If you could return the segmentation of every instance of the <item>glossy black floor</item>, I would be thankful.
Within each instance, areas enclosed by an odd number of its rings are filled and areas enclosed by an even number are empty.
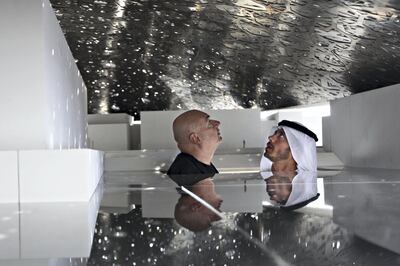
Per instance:
[[[362,171],[351,170],[329,177],[320,174],[318,181],[318,189],[321,195],[318,200],[296,211],[288,211],[269,204],[265,182],[260,174],[228,174],[215,176],[212,183],[204,184],[209,192],[223,201],[217,208],[225,212],[222,220],[217,219],[209,226],[193,231],[186,229],[187,225],[174,219],[178,215],[176,210],[179,197],[174,184],[159,175],[158,188],[153,187],[154,183],[147,177],[148,184],[137,186],[136,182],[127,181],[133,178],[123,173],[109,176],[109,189],[105,193],[105,198],[122,191],[126,191],[127,203],[124,212],[118,207],[113,210],[104,200],[97,220],[96,231],[88,265],[279,265],[400,265],[400,236],[399,229],[400,207],[391,204],[399,199],[400,185],[400,173],[395,171],[370,170]],[[210,204],[213,198],[207,196]]]
[[[201,184],[195,189],[199,183],[194,184],[191,191],[208,203],[203,203],[183,194],[184,188],[178,189],[176,183],[161,173],[137,172],[108,172],[89,203],[13,204],[0,205],[0,265],[14,266],[41,265],[53,266],[76,265],[308,265],[400,265],[400,207],[396,204],[400,199],[400,171],[365,169],[348,169],[342,172],[325,171],[319,173],[315,182],[293,182],[291,192],[300,195],[307,190],[321,195],[309,204],[295,210],[289,210],[277,205],[268,192],[268,175],[257,173],[242,173],[220,174],[211,179],[201,179]],[[179,218],[180,202],[183,197],[192,201],[189,210],[190,220]],[[207,221],[206,226],[192,227],[201,224],[205,217]]]
[[[90,113],[129,113],[139,119],[139,112],[144,110],[199,109],[226,109],[259,107],[263,110],[325,101],[355,93],[399,83],[400,33],[400,5],[398,0],[361,1],[339,0],[325,0],[316,2],[312,0],[275,0],[271,1],[253,0],[178,0],[174,1],[146,0],[110,0],[106,1],[78,0],[51,0],[79,68],[88,88],[88,109]]]
[[[267,208],[260,214],[231,214],[231,219],[235,226],[226,225],[222,223],[202,232],[192,233],[182,228],[171,219],[146,219],[141,216],[141,209],[137,208],[127,214],[113,214],[101,213],[98,218],[97,227],[98,232],[95,237],[91,255],[87,265],[400,265],[400,256],[392,252],[365,241],[355,235],[350,231],[334,223],[331,218],[318,215],[293,212],[288,212]],[[248,234],[244,234],[236,228],[241,227]]]

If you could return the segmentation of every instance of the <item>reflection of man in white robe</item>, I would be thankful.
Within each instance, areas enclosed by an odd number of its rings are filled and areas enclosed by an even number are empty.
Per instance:
[[[317,189],[317,172],[313,171],[301,171],[297,172],[260,172],[266,183],[266,191],[269,197],[269,201],[274,205],[277,205],[284,209],[291,210],[300,208],[317,199],[319,196]]]

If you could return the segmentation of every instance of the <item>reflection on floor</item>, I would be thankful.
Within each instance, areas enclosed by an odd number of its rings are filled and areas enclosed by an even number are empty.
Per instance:
[[[395,203],[400,201],[400,171],[347,169],[339,174],[333,176],[319,175],[317,181],[319,198],[306,206],[293,211],[288,211],[278,206],[267,193],[267,181],[258,173],[221,174],[202,183],[201,189],[194,190],[211,206],[207,207],[195,201],[178,189],[176,183],[161,173],[135,172],[108,172],[94,199],[88,204],[68,204],[0,205],[0,265],[400,265],[400,209]],[[206,227],[192,227],[193,233],[180,215],[179,210],[191,212],[191,217],[196,217],[196,223],[207,217]],[[191,203],[185,208],[182,198]],[[210,191],[206,195],[199,191]],[[96,228],[93,223],[97,216]]]

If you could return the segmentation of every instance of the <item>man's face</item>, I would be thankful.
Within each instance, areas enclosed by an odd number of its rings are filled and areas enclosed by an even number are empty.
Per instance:
[[[198,195],[200,197],[217,210],[220,211],[221,206],[223,202],[223,201],[220,195],[218,195],[215,191],[215,186],[213,182],[210,178],[201,181],[195,185],[194,193]],[[202,205],[201,206],[198,211],[211,222],[217,221],[221,219],[220,217],[206,207]]]
[[[271,160],[273,162],[275,162],[288,159],[291,153],[289,145],[284,131],[282,128],[278,128],[273,134],[268,137],[268,142],[265,148],[265,151],[264,156]]]
[[[203,143],[207,143],[212,145],[219,144],[222,140],[222,138],[219,129],[220,122],[217,120],[210,119],[209,115],[205,113],[204,113],[199,117],[198,126],[198,131],[196,132],[203,142]]]
[[[267,186],[266,190],[271,200],[281,204],[287,203],[286,202],[290,195],[291,194],[292,186],[290,179],[288,177],[278,176],[274,176],[276,175],[269,177],[266,181]]]

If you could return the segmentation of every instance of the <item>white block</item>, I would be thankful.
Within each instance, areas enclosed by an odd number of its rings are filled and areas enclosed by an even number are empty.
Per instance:
[[[129,127],[130,145],[130,149],[133,150],[140,150],[141,148],[140,130],[141,125],[139,124],[134,124]]]
[[[18,191],[18,155],[17,151],[0,151],[0,203],[9,202],[18,202],[18,196],[19,198]]]
[[[6,259],[11,259],[18,258],[20,249],[19,248],[19,241],[20,237],[19,232],[19,207],[18,202],[12,203],[0,204],[0,266],[1,264],[1,260]]]
[[[66,258],[89,257],[91,249],[97,216],[101,200],[103,189],[101,184],[98,188],[89,202],[51,203],[25,203],[21,204],[21,241],[20,245],[21,249],[21,258],[25,259],[40,258]]]
[[[213,163],[220,173],[226,172],[239,171],[259,171],[260,167],[260,162],[263,151],[261,147],[257,153],[250,153],[246,154],[246,153],[240,154],[242,153],[236,153],[219,155],[219,154],[214,155]]]
[[[400,169],[400,145],[399,141],[400,131],[400,125],[398,116],[400,113],[400,107],[399,103],[400,97],[400,84],[398,85],[354,95],[351,99],[351,117],[352,125],[351,129],[352,147],[352,165],[359,166],[385,168],[393,168]]]
[[[88,201],[93,193],[103,173],[103,152],[87,149],[74,149],[72,150],[44,150],[20,151],[19,162],[20,172],[20,198],[21,202],[80,201]]]
[[[53,258],[55,259],[32,259],[10,260],[0,260],[0,266],[86,266],[89,259],[85,258],[67,258],[57,259]]]
[[[87,113],[87,91],[54,12],[48,0],[2,0],[0,11],[0,32],[4,41],[0,42],[0,54],[3,61],[0,65],[2,96],[0,108],[0,124],[7,125],[7,130],[0,131],[0,150],[82,148],[86,147]]]
[[[174,218],[174,210],[180,196],[178,192],[176,191],[175,187],[171,186],[170,188],[156,191],[154,190],[146,190],[142,191],[142,217],[149,218]]]
[[[242,180],[234,180],[230,181],[226,180],[219,180],[217,175],[215,179],[215,192],[224,200],[221,206],[221,210],[225,212],[253,212],[262,213],[262,202],[267,196],[265,187],[265,183],[259,173],[258,175],[258,179]],[[247,177],[245,174],[243,177]]]
[[[90,254],[98,211],[100,204],[103,191],[102,183],[89,202],[36,203],[26,203],[0,204],[0,265],[17,265],[21,266],[42,265],[86,265],[87,259],[82,259],[76,260],[72,258],[87,258]]]
[[[327,201],[331,203],[333,207],[333,222],[350,230],[359,237],[377,245],[400,254],[400,211],[396,204],[400,199],[397,186],[393,186],[399,179],[399,171],[394,170],[363,168],[364,169],[350,168],[334,177],[335,183],[325,184],[325,188],[331,192],[325,194]]]
[[[158,170],[163,171],[167,171],[169,167],[179,152],[177,149],[167,149],[165,150],[137,150],[114,152],[107,152],[105,156],[105,171],[156,171]]]
[[[328,152],[332,151],[331,144],[331,131],[330,116],[326,116],[328,117],[322,117],[322,127],[323,143],[323,147],[324,151]]]
[[[400,131],[400,123],[397,123],[400,110],[400,106],[398,102],[400,98],[400,84],[391,86],[350,96],[345,98],[336,100],[331,102],[332,113],[331,114],[331,127],[332,149],[339,158],[346,165],[357,167],[370,167],[400,169],[400,145],[399,141]]]
[[[133,124],[134,118],[134,117],[124,113],[116,113],[112,114],[89,114],[88,117],[88,124],[126,124],[130,125]]]
[[[110,151],[129,150],[130,146],[130,138],[129,134],[130,132],[128,124],[90,124],[88,127],[88,134],[91,148],[104,151]]]
[[[331,130],[331,140],[332,150],[345,165],[351,165],[351,129],[352,125],[350,115],[350,97],[346,97],[339,100],[331,101],[331,114],[330,118]]]

